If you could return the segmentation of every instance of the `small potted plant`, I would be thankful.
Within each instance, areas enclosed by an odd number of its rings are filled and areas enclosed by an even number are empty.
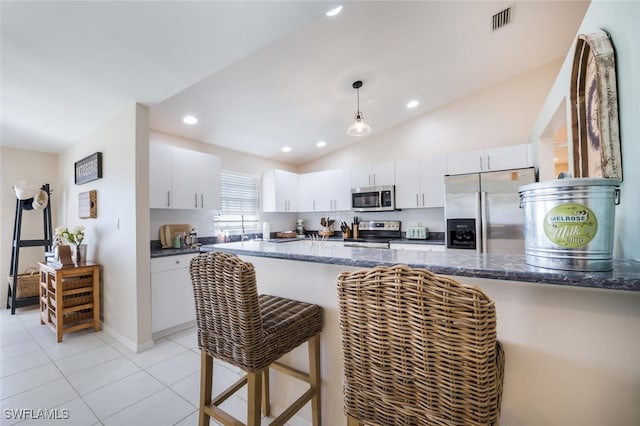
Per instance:
[[[86,257],[86,245],[82,245],[85,235],[85,226],[77,226],[71,231],[65,227],[57,227],[54,231],[54,246],[62,238],[75,247],[75,258],[77,263],[78,263],[84,260],[83,257]],[[84,256],[82,255],[84,251]]]

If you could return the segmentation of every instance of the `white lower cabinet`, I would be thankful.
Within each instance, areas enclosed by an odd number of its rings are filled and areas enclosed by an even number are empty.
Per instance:
[[[155,339],[193,325],[195,320],[195,306],[189,271],[190,261],[197,253],[184,255],[170,256],[151,259],[151,288],[152,310],[152,337]]]
[[[417,244],[407,243],[398,243],[390,242],[390,249],[412,250],[421,251],[430,251],[445,252],[445,245],[433,244],[425,244],[421,243]]]

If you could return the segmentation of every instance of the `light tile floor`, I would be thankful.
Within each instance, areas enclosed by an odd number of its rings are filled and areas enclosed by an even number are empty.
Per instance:
[[[195,328],[176,333],[156,342],[153,348],[140,353],[134,353],[105,333],[86,330],[65,334],[63,342],[57,343],[53,332],[46,325],[40,325],[38,307],[17,309],[15,316],[10,315],[10,310],[2,309],[0,315],[0,425],[42,425],[46,424],[83,425],[196,425],[198,416],[200,353],[197,348]],[[222,390],[238,379],[240,371],[235,367],[216,361],[214,372],[214,393]],[[244,395],[243,391],[231,399],[221,406],[241,420],[246,419]],[[33,416],[44,415],[39,409],[66,419],[51,420],[16,418],[20,409],[32,410]]]

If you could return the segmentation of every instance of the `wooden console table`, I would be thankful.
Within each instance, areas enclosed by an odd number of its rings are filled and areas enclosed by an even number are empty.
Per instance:
[[[40,315],[41,324],[46,324],[57,334],[57,342],[61,342],[64,333],[91,327],[96,331],[100,331],[100,309],[99,274],[100,264],[89,262],[82,262],[78,265],[64,266],[58,266],[47,263],[39,263],[40,273],[40,284],[39,293]]]

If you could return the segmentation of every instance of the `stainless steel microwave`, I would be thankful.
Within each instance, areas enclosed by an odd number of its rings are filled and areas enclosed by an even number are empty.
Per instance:
[[[395,185],[389,185],[387,186],[382,186],[355,188],[351,189],[351,203],[352,211],[364,212],[373,211],[389,211],[396,210],[395,205]]]

